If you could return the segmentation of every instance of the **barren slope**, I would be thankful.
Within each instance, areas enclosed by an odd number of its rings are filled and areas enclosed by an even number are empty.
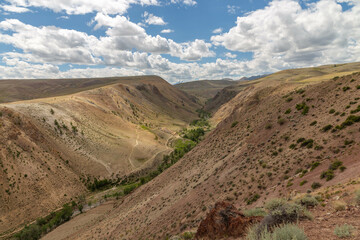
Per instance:
[[[75,231],[68,239],[162,239],[166,236],[197,228],[207,209],[219,200],[227,200],[242,208],[263,204],[267,199],[279,196],[289,197],[296,192],[307,192],[313,182],[320,182],[324,187],[347,182],[352,178],[359,178],[360,163],[356,160],[360,157],[359,111],[358,113],[359,98],[360,72],[348,76],[299,88],[298,84],[288,83],[267,87],[263,85],[244,90],[231,101],[232,110],[227,118],[221,122],[213,132],[203,141],[176,164],[151,181],[123,199],[115,203],[113,211],[104,219],[99,219],[90,226]],[[328,181],[320,178],[321,173],[329,168],[330,163],[339,159],[346,168],[343,172],[336,169],[334,178]],[[319,166],[310,171],[314,162],[319,162]],[[330,130],[322,130],[326,125],[332,125]],[[350,115],[354,115],[352,122],[348,119]],[[308,181],[300,187],[300,181]]]
[[[176,132],[196,117],[195,110],[200,107],[186,94],[176,89],[161,78],[155,77],[144,77],[127,80],[114,84],[78,93],[71,95],[17,102],[0,105],[0,132],[2,137],[0,141],[0,176],[1,180],[0,191],[0,197],[2,204],[0,208],[0,233],[18,225],[45,215],[73,199],[86,191],[83,180],[89,176],[101,178],[122,177],[127,174],[147,167],[151,167],[166,153],[171,152],[170,144],[172,138],[176,137]]]

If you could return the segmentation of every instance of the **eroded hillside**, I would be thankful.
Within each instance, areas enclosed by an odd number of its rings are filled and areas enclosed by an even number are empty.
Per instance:
[[[200,108],[191,97],[173,87],[161,78],[155,77],[145,77],[141,78],[126,79],[121,82],[70,95],[10,103],[1,105],[0,130],[2,137],[0,141],[0,176],[1,180],[0,191],[0,196],[2,204],[0,208],[0,231],[4,232],[24,223],[45,215],[87,191],[85,185],[88,178],[119,178],[142,169],[156,166],[157,161],[161,160],[163,155],[171,151],[171,141],[177,137],[177,132],[190,121],[196,117],[196,109]]]
[[[303,193],[319,186],[325,187],[337,184],[342,184],[359,177],[360,164],[358,160],[360,153],[359,109],[360,73],[355,73],[344,77],[336,77],[330,80],[306,86],[292,83],[276,84],[272,86],[260,85],[241,92],[230,103],[232,109],[227,118],[220,123],[205,139],[177,163],[150,182],[114,204],[114,208],[104,219],[98,219],[95,223],[66,235],[70,239],[160,239],[186,231],[196,229],[210,207],[220,200],[225,200],[242,209],[252,206],[262,206],[266,200],[276,197],[288,197],[297,193]],[[342,162],[335,169],[331,164]]]

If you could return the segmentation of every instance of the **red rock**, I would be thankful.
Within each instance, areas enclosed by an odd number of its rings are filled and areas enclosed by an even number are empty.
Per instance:
[[[215,206],[207,215],[205,219],[201,222],[196,234],[195,239],[202,239],[204,240],[209,239],[209,240],[220,239],[226,237],[241,237],[245,236],[247,231],[250,226],[261,221],[263,217],[246,217],[235,208],[232,204],[224,202],[217,202]]]

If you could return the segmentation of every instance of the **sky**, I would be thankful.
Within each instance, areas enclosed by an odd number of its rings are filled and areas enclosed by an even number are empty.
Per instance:
[[[172,83],[183,82],[204,79],[240,78],[271,73],[285,69],[316,66],[320,65],[360,61],[360,0],[95,0],[0,0],[0,79],[61,78],[78,78],[144,75],[157,75]]]

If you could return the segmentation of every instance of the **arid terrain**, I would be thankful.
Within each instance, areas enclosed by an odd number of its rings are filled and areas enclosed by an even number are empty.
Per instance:
[[[119,178],[141,169],[153,167],[156,162],[162,159],[162,155],[171,152],[172,141],[177,138],[177,132],[192,119],[196,118],[195,110],[199,107],[193,98],[184,93],[177,90],[161,78],[155,77],[144,77],[125,80],[114,84],[110,81],[108,85],[102,87],[84,91],[75,94],[2,104],[0,108],[1,115],[0,130],[2,138],[0,142],[1,148],[0,154],[1,166],[1,210],[0,228],[3,232],[47,214],[87,191],[83,183],[88,177],[105,178]]]
[[[166,239],[189,232],[196,233],[200,224],[217,202],[227,202],[241,212],[257,207],[263,207],[267,201],[276,198],[291,200],[299,199],[308,193],[318,196],[320,204],[310,210],[313,216],[313,220],[302,220],[297,224],[303,228],[309,239],[338,239],[333,233],[336,225],[347,223],[356,228],[352,240],[359,236],[359,208],[354,200],[354,192],[360,188],[360,127],[360,62],[346,65],[331,65],[314,68],[287,70],[270,75],[260,79],[240,82],[220,90],[207,105],[199,105],[199,99],[172,86],[160,78],[151,76],[126,79],[104,86],[66,95],[1,104],[1,149],[1,201],[6,203],[1,207],[0,229],[3,233],[10,232],[20,225],[45,215],[84,193],[90,199],[102,198],[98,206],[85,205],[89,208],[45,235],[42,239]],[[159,164],[163,155],[171,153],[174,140],[181,137],[180,130],[198,117],[196,111],[202,107],[212,112],[211,129],[198,144],[170,167],[124,196],[106,198],[120,186],[90,194],[82,180],[89,176],[101,178],[121,178],[135,171]],[[337,207],[340,201],[344,208]]]

